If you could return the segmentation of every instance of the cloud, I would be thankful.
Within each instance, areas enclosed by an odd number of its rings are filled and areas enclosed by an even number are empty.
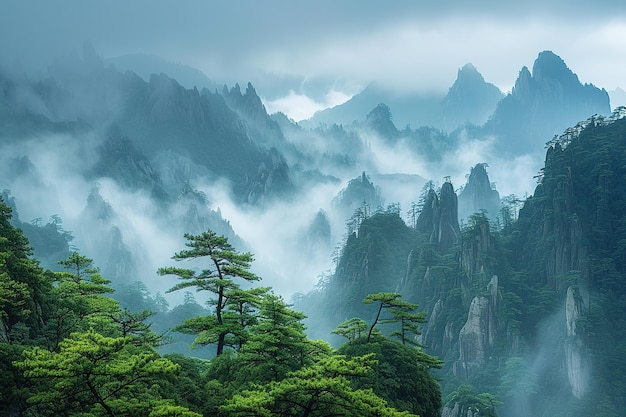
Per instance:
[[[83,41],[91,41],[104,58],[139,52],[159,55],[173,62],[195,66],[219,82],[251,81],[262,95],[264,78],[281,75],[347,77],[363,85],[375,81],[402,89],[426,89],[445,90],[453,83],[457,68],[471,61],[488,80],[506,91],[512,86],[521,66],[531,65],[538,52],[549,48],[563,57],[573,70],[581,73],[581,80],[612,89],[626,83],[619,69],[626,66],[626,45],[621,41],[626,29],[626,2],[606,1],[594,8],[584,1],[546,1],[532,0],[521,3],[480,1],[364,3],[356,0],[337,2],[328,0],[311,3],[270,1],[262,3],[246,0],[209,2],[193,0],[182,3],[143,0],[131,2],[113,1],[102,3],[73,0],[64,3],[65,7],[47,1],[5,2],[0,20],[0,52],[7,63],[17,59],[25,66],[38,62],[44,68],[57,54],[80,50]],[[288,96],[288,88],[281,95]]]
[[[539,51],[549,48],[561,56],[582,81],[609,88],[626,87],[622,70],[626,65],[626,12],[624,1],[605,2],[595,7],[584,1],[546,1],[532,0],[521,3],[482,1],[420,2],[402,0],[389,3],[321,0],[317,2],[193,1],[177,3],[153,0],[94,2],[67,0],[61,8],[55,2],[33,0],[28,2],[4,1],[0,18],[0,53],[3,65],[19,69],[37,68],[42,72],[60,54],[77,53],[88,40],[104,58],[133,53],[153,53],[171,61],[197,67],[216,82],[252,81],[270,112],[281,111],[298,120],[323,107],[339,104],[371,80],[400,90],[445,91],[454,81],[458,68],[471,61],[486,79],[506,91],[511,88],[522,66],[531,66]],[[284,292],[302,290],[316,280],[317,266],[291,264],[299,256],[292,247],[307,222],[321,208],[326,208],[337,190],[333,187],[311,189],[295,206],[277,205],[262,213],[240,211],[223,196],[212,197],[240,235],[250,241],[269,283],[276,282]],[[531,192],[542,157],[524,157],[506,162],[490,151],[489,140],[467,140],[457,152],[448,156],[438,167],[411,156],[401,148],[379,153],[370,165],[356,167],[384,173],[402,172],[440,181],[443,176],[452,176],[456,188],[463,184],[470,167],[480,162],[490,163],[489,174],[502,194]],[[28,209],[23,205],[25,219],[48,216],[58,210],[71,221],[83,207],[89,184],[74,181],[54,155],[37,154],[33,160],[58,190],[58,206],[50,213],[35,213],[43,204],[44,193]],[[115,206],[125,209],[144,199],[135,195],[116,191],[106,183],[102,191]],[[145,232],[144,242],[158,241],[149,217],[129,214],[128,221]],[[173,254],[173,236],[163,248],[152,251],[159,257]],[[317,80],[313,90],[297,84],[302,80]],[[66,143],[61,139],[52,145],[65,150]],[[286,79],[294,81],[288,85],[275,82]],[[339,220],[335,233],[343,233]],[[24,186],[12,194],[26,193]]]
[[[331,248],[326,252],[314,253],[308,250],[303,242],[309,225],[320,209],[332,214],[331,201],[341,185],[329,184],[308,188],[292,201],[275,201],[263,209],[238,206],[231,200],[228,189],[212,183],[197,185],[220,210],[224,218],[228,219],[236,233],[248,243],[255,258],[251,269],[262,278],[260,285],[273,287],[276,292],[288,299],[296,292],[307,292],[317,283],[319,274],[330,268]],[[339,240],[344,230],[344,219],[331,219],[334,234],[331,238],[332,243]]]
[[[528,154],[511,158],[500,155],[493,149],[494,141],[493,137],[478,138],[462,136],[458,145],[455,149],[443,155],[441,160],[433,161],[428,158],[417,155],[401,141],[394,147],[387,146],[380,138],[370,134],[362,136],[368,141],[371,152],[369,166],[374,172],[382,174],[399,173],[417,175],[427,180],[431,180],[440,187],[445,177],[449,177],[456,190],[466,184],[468,175],[472,167],[479,163],[487,163],[490,181],[496,184],[497,189],[501,196],[514,194],[520,197],[533,194],[537,184],[535,177],[543,165],[544,153]],[[388,195],[405,196],[391,201],[388,196],[386,203],[400,202],[402,209],[408,208],[411,201],[417,201],[421,183]]]
[[[312,117],[314,113],[320,110],[342,104],[351,98],[352,96],[340,91],[332,90],[327,93],[323,102],[318,102],[304,94],[299,94],[290,89],[288,95],[272,100],[263,99],[263,101],[269,114],[280,112],[287,114],[292,120],[299,121]]]

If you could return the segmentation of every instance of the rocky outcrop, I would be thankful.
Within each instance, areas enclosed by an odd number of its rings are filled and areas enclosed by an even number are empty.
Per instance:
[[[468,407],[467,409],[457,402],[453,404],[455,405],[448,404],[443,407],[441,417],[477,417],[480,415],[478,410],[475,411]]]
[[[466,222],[470,215],[484,211],[491,220],[495,220],[499,212],[500,206],[500,196],[498,192],[492,185],[486,170],[487,163],[479,163],[472,168],[469,175],[467,183],[459,193],[458,199],[459,211],[459,221]]]
[[[269,159],[261,163],[258,168],[256,177],[251,183],[247,199],[248,203],[261,206],[270,199],[277,197],[286,196],[288,192],[293,191],[293,185],[289,176],[289,167],[284,157],[277,150],[273,149],[268,152]]]
[[[569,287],[567,291],[566,300],[566,316],[565,318],[566,326],[565,356],[568,379],[572,394],[577,398],[582,398],[588,390],[590,379],[590,361],[587,355],[587,350],[580,333],[577,329],[577,321],[581,316],[584,310],[583,300],[577,290],[573,287]]]
[[[439,196],[431,189],[426,197],[424,206],[416,222],[416,229],[420,232],[429,236],[430,242],[436,243],[438,250],[444,251],[453,246],[460,236],[460,229],[458,221],[458,200],[451,182],[445,182],[442,187]]]
[[[388,142],[392,143],[398,139],[399,132],[393,122],[390,108],[386,104],[379,104],[367,115],[365,123],[368,128],[375,132]]]
[[[171,149],[194,164],[206,168],[213,176],[228,178],[238,200],[248,202],[251,193],[255,194],[254,201],[263,201],[258,192],[265,192],[268,177],[274,185],[282,182],[273,179],[289,173],[283,156],[276,157],[274,153],[281,153],[281,148],[275,152],[270,150],[271,146],[282,141],[282,135],[278,126],[266,113],[251,85],[244,96],[237,88],[228,99],[239,104],[236,111],[231,109],[222,95],[205,89],[200,93],[196,88],[187,90],[165,75],[152,75],[149,83],[137,82],[127,100],[126,113],[118,125],[147,157],[152,159]],[[267,172],[276,171],[271,175]]]
[[[491,268],[488,255],[492,252],[492,240],[489,222],[484,218],[478,218],[475,223],[471,224],[464,238],[459,254],[459,261],[461,268],[465,274],[466,278],[462,285],[469,285],[476,279],[480,277],[485,277],[485,282],[489,275],[484,275],[489,273]]]
[[[159,174],[152,166],[149,160],[137,149],[129,138],[123,135],[119,128],[113,127],[98,148],[98,160],[90,174],[90,178],[108,177],[113,179],[119,184],[132,190],[149,190],[152,196],[161,201],[165,201],[170,198],[163,188]]]
[[[497,276],[493,276],[487,288],[489,296],[475,296],[470,304],[467,321],[459,333],[459,359],[454,365],[454,373],[460,380],[466,380],[473,375],[481,368],[488,356],[489,349],[493,346],[496,337],[498,325],[497,317],[500,296],[499,292]]]
[[[438,299],[428,316],[428,320],[423,326],[422,333],[419,337],[419,342],[430,348],[435,354],[442,356],[451,349],[457,339],[459,330],[452,321],[448,321],[444,309],[444,303],[442,299]]]
[[[278,123],[268,115],[266,109],[252,84],[248,82],[245,93],[242,93],[239,84],[229,89],[224,85],[221,94],[229,107],[238,114],[239,118],[244,122],[247,134],[254,142],[261,146],[268,148],[274,147],[278,149],[282,152],[288,152],[293,151],[289,146]],[[202,94],[210,94],[206,89]]]
[[[362,219],[369,216],[373,208],[380,206],[383,202],[380,188],[374,185],[369,176],[364,171],[360,176],[350,180],[345,188],[342,189],[332,201],[333,208],[337,210],[339,215],[345,219],[353,215],[357,216],[354,210],[367,210],[370,212],[357,214]],[[358,229],[358,224],[354,224],[351,231]]]

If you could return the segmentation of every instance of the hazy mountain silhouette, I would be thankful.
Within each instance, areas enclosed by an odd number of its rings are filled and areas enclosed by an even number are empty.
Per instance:
[[[408,92],[398,93],[373,83],[345,103],[334,107],[317,112],[311,119],[301,122],[305,126],[317,126],[321,124],[339,123],[348,125],[356,121],[362,121],[365,115],[379,104],[383,103],[388,106],[393,117],[395,125],[401,128],[408,126],[416,127],[423,126],[430,126],[449,131],[468,123],[482,125],[493,112],[499,100],[505,96],[495,85],[486,82],[482,76],[472,64],[467,64],[458,70],[457,78],[445,96],[433,93],[429,94],[421,94]]]
[[[609,96],[604,89],[600,89],[591,84],[581,84],[576,74],[570,70],[562,59],[551,51],[542,51],[533,64],[532,74],[526,66],[521,69],[512,92],[499,102],[496,110],[489,122],[485,126],[487,134],[496,134],[499,138],[499,148],[512,155],[531,152],[542,151],[545,143],[568,127],[595,114],[606,115],[610,114]]]

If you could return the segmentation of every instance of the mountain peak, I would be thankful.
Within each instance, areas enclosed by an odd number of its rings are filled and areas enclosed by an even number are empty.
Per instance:
[[[490,122],[492,131],[503,139],[503,150],[507,152],[533,152],[542,148],[547,139],[562,131],[566,128],[594,114],[610,115],[609,97],[605,90],[601,90],[591,84],[581,84],[576,74],[571,71],[559,56],[550,51],[542,51],[534,62],[531,74],[526,66],[521,69],[512,92],[500,102]]]
[[[366,116],[366,125],[387,139],[394,139],[398,134],[397,129],[392,120],[392,114],[390,109],[386,104],[380,103]]]
[[[469,94],[484,94],[497,96],[498,101],[501,97],[502,93],[493,84],[487,83],[483,77],[473,64],[467,63],[458,70],[457,77],[453,85],[449,89],[447,97],[464,95]]]
[[[540,53],[534,63],[532,73],[534,79],[540,82],[553,79],[566,80],[573,84],[579,84],[578,78],[566,65],[562,58],[552,52],[547,50]]]
[[[458,197],[459,207],[459,218],[464,220],[469,218],[472,214],[481,212],[481,210],[485,210],[491,219],[495,219],[498,214],[500,205],[500,197],[498,192],[492,186],[486,169],[488,165],[485,163],[479,163],[471,168],[467,183],[463,188]]]
[[[533,82],[533,78],[527,66],[523,66],[519,72],[518,77],[513,88],[512,93],[517,96],[525,96],[530,94]]]
[[[458,70],[457,78],[442,101],[443,116],[446,126],[452,129],[468,123],[481,124],[485,122],[495,109],[498,102],[503,98],[503,94],[495,85],[486,82],[473,64],[467,63]]]
[[[469,80],[476,80],[481,82],[485,82],[483,77],[478,71],[476,67],[471,63],[467,63],[458,70],[457,77],[457,81],[462,79]]]

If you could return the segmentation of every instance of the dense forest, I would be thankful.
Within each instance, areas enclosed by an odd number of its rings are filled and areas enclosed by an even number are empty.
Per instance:
[[[72,251],[55,272],[41,267],[22,231],[11,224],[12,208],[1,202],[1,301],[2,408],[6,416],[57,415],[234,416],[413,415],[428,416],[455,415],[492,416],[503,410],[509,415],[538,413],[562,416],[581,413],[617,417],[624,406],[622,377],[626,332],[622,318],[626,289],[623,284],[626,205],[619,190],[626,177],[623,155],[626,149],[626,122],[617,111],[612,119],[592,118],[551,141],[535,193],[518,212],[516,202],[504,206],[492,221],[485,212],[473,214],[462,228],[458,223],[456,195],[449,181],[436,191],[430,183],[423,189],[418,216],[412,225],[405,224],[394,204],[371,212],[364,204],[348,222],[348,232],[334,272],[316,290],[296,297],[296,305],[335,325],[325,331],[344,341],[334,345],[307,337],[304,316],[267,287],[255,286],[262,279],[250,271],[253,254],[236,250],[227,239],[209,230],[197,235],[185,234],[186,248],[172,256],[182,267],[159,267],[158,275],[172,283],[170,291],[193,290],[209,293],[208,308],[201,308],[187,291],[185,306],[190,310],[172,330],[190,336],[194,347],[214,349],[207,359],[165,352],[170,338],[168,332],[153,329],[160,313],[156,296],[150,304],[156,311],[116,300],[109,282],[89,258]]]
[[[174,255],[177,260],[199,260],[203,270],[168,267],[159,269],[158,274],[180,278],[170,291],[192,288],[212,293],[210,314],[192,317],[179,324],[174,330],[194,335],[195,345],[216,345],[215,356],[209,361],[177,354],[161,355],[156,349],[167,342],[167,335],[153,331],[149,320],[154,313],[149,310],[137,311],[121,307],[119,302],[108,296],[114,291],[90,259],[75,252],[59,263],[63,272],[53,272],[41,268],[22,232],[10,224],[11,207],[0,201],[1,286],[0,310],[2,322],[0,345],[2,371],[1,415],[10,416],[123,416],[197,416],[206,415],[241,416],[321,416],[329,414],[351,416],[437,416],[441,405],[439,386],[429,370],[440,366],[440,362],[417,346],[406,344],[404,335],[399,341],[389,339],[371,325],[367,338],[351,336],[348,343],[337,350],[325,342],[308,339],[302,321],[305,315],[292,309],[267,287],[242,287],[241,283],[259,281],[259,277],[249,271],[252,254],[235,251],[226,238],[209,231],[196,235],[186,235],[187,248]],[[416,306],[399,302],[389,304],[385,294],[373,296],[384,305],[400,308],[402,318],[423,316],[412,313]],[[408,331],[417,332],[415,325],[408,325]]]
[[[382,291],[398,291],[424,315],[421,334],[414,339],[443,360],[441,376],[445,415],[462,415],[481,402],[480,395],[487,396],[490,407],[478,406],[481,411],[487,408],[512,416],[536,415],[553,416],[585,415],[620,416],[625,406],[623,381],[625,330],[623,317],[625,288],[623,279],[626,206],[622,190],[626,181],[626,123],[623,108],[617,110],[612,118],[592,117],[549,141],[545,166],[540,172],[535,193],[522,202],[515,198],[504,199],[499,213],[477,212],[459,226],[457,197],[449,181],[436,191],[430,183],[423,189],[416,220],[407,225],[393,207],[373,212],[361,207],[347,224],[346,237],[333,274],[324,278],[315,290],[297,299],[303,311],[321,311],[329,324],[354,316],[375,320],[376,315],[360,302],[367,294]],[[485,165],[479,165],[472,171],[485,173]],[[320,330],[320,334],[330,330],[330,326]],[[477,411],[470,415],[490,415]]]

